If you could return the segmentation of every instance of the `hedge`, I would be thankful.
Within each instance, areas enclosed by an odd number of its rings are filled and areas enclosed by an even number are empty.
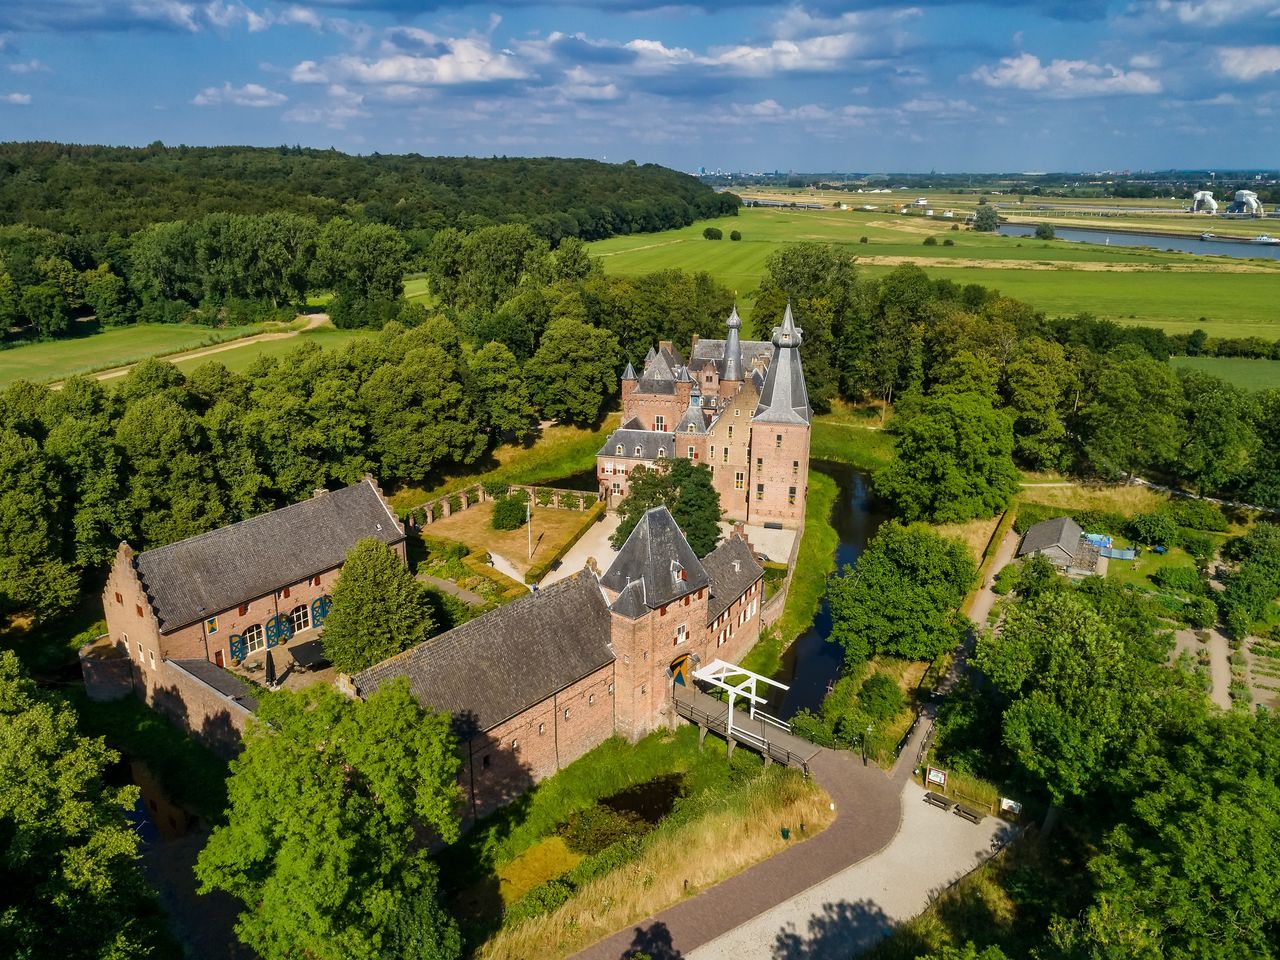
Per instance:
[[[1024,503],[1018,506],[1018,511],[1013,525],[1016,532],[1025,533],[1028,528],[1042,521],[1064,516],[1072,517],[1085,532],[1104,533],[1124,536],[1129,519],[1123,515],[1112,511],[1075,510],[1035,503]]]
[[[539,506],[546,507],[551,504],[555,496],[555,492],[548,488],[541,488],[536,491],[536,501]]]
[[[525,579],[526,583],[536,583],[543,579],[550,571],[581,538],[593,524],[597,522],[604,516],[606,510],[604,502],[598,502],[587,512],[583,523],[574,535],[568,540],[553,554],[533,566],[526,572]]]

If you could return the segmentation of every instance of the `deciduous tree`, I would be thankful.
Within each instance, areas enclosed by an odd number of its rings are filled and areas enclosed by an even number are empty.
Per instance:
[[[718,493],[714,488],[708,468],[682,458],[660,460],[652,470],[637,466],[628,477],[628,494],[618,507],[620,522],[610,541],[619,550],[647,510],[665,504],[696,554],[702,558],[712,551],[720,537],[719,522],[722,515]]]
[[[355,673],[407,649],[428,638],[432,629],[431,608],[422,588],[396,553],[382,542],[373,538],[363,538],[350,550],[332,595],[332,607],[325,624],[323,642],[327,656],[339,671]]]
[[[549,325],[535,354],[526,369],[532,399],[544,417],[581,425],[592,424],[599,420],[605,401],[618,390],[618,371],[621,355],[616,338],[608,332],[579,321],[567,318],[554,321]]]
[[[213,831],[196,864],[202,892],[223,889],[244,903],[236,929],[239,938],[266,960],[290,960],[303,956],[320,960],[454,960],[462,950],[458,930],[436,902],[437,873],[420,834],[428,830],[448,843],[458,836],[457,758],[448,715],[423,710],[401,680],[376,691],[365,701],[352,701],[327,685],[315,685],[299,693],[279,692],[261,699],[257,716],[245,733],[243,753],[232,762],[228,789],[233,817]]]

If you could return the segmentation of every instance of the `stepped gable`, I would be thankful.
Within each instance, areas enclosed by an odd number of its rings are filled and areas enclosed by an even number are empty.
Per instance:
[[[168,545],[136,554],[133,564],[154,611],[161,632],[166,634],[340,565],[359,539],[371,536],[391,546],[404,540],[405,532],[370,477],[357,484]]]
[[[406,677],[414,697],[426,707],[452,713],[456,725],[486,731],[612,663],[609,609],[593,574],[585,569],[571,577],[498,608],[355,675],[352,680],[360,696],[367,696],[395,678]]]
[[[628,609],[653,610],[710,585],[708,574],[666,507],[661,505],[647,511],[632,532],[620,552],[601,579],[601,585],[620,596],[639,582],[644,594],[638,601],[633,595],[628,601]],[[628,616],[632,615],[615,608],[614,612]]]
[[[781,325],[773,330],[774,355],[763,385],[760,401],[753,418],[754,422],[809,425],[811,414],[799,352],[803,332],[795,326],[789,302]]]
[[[662,457],[674,457],[674,441],[672,433],[639,429],[620,428],[612,433],[596,456],[612,457],[620,455],[616,452],[617,445],[623,445],[623,457],[656,460]],[[640,453],[636,453],[636,447],[640,447]]]
[[[719,544],[703,561],[710,579],[711,587],[708,611],[708,624],[722,613],[753,583],[763,575],[763,568],[757,561],[748,544],[740,536],[732,536]]]

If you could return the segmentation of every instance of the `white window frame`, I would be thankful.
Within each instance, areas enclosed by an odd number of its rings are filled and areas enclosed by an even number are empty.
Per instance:
[[[616,447],[616,456],[624,456],[624,449],[623,445],[619,444]]]
[[[254,653],[265,649],[265,632],[260,624],[252,624],[245,628],[241,635],[246,644],[246,655]]]
[[[675,645],[680,645],[688,641],[688,632],[686,624],[681,624],[676,627],[675,634]]]
[[[735,472],[734,485],[734,490],[744,490],[745,478],[743,471]]]
[[[289,614],[289,621],[295,634],[311,628],[311,620],[309,606],[304,603],[296,606]]]
[[[655,415],[654,421],[655,425],[654,429],[658,432],[665,432],[665,415]]]

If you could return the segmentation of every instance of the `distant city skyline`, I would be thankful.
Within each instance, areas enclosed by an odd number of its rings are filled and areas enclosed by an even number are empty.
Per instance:
[[[0,139],[122,144],[298,144],[362,153],[566,155],[660,163],[684,170],[966,171],[1277,168],[1280,152],[1280,0],[990,0],[970,3],[928,0],[907,7],[821,0],[798,4],[607,0],[444,4],[441,0],[211,0],[19,0],[0,6]]]

